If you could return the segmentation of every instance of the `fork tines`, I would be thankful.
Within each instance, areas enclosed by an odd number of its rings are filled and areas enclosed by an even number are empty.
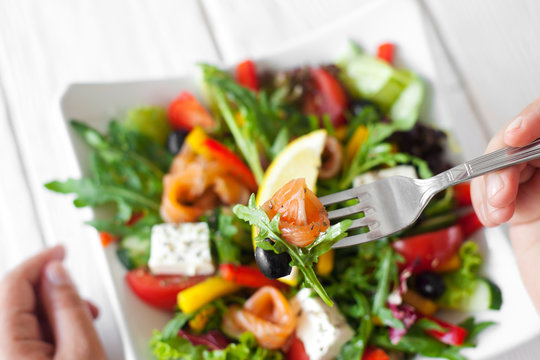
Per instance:
[[[349,229],[351,230],[363,227],[369,227],[370,231],[376,227],[377,222],[367,215],[371,215],[374,211],[366,200],[368,200],[370,196],[364,191],[360,190],[360,188],[353,188],[319,198],[322,204],[326,206],[354,199],[358,200],[359,202],[350,206],[329,211],[328,214],[329,220],[335,220],[357,214],[363,213],[364,217],[358,219],[354,219]]]

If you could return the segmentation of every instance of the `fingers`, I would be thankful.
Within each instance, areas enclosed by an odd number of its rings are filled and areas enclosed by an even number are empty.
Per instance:
[[[540,96],[517,115],[514,119],[509,122],[505,129],[503,138],[505,143],[511,146],[517,147],[518,146],[524,146],[536,139],[540,137]]]
[[[53,332],[56,348],[56,355],[61,358],[94,359],[105,359],[104,351],[92,323],[91,310],[87,303],[81,299],[68,273],[59,261],[52,261],[46,267],[42,278],[41,295],[46,313]]]

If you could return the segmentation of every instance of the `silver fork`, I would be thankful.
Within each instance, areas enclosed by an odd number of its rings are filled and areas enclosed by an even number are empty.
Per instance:
[[[333,210],[328,213],[329,219],[334,221],[358,213],[364,213],[364,217],[353,220],[350,230],[366,227],[370,230],[361,234],[349,236],[334,244],[334,248],[350,246],[376,240],[396,233],[404,229],[418,219],[421,213],[435,194],[449,187],[496,170],[532,160],[540,157],[540,138],[526,146],[517,148],[507,147],[484,155],[459,165],[428,179],[413,179],[401,176],[394,176],[368,184],[325,196],[320,197],[322,204],[326,206],[357,198],[358,204]]]

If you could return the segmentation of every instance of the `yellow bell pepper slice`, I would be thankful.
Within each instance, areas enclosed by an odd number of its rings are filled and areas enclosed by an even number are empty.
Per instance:
[[[368,130],[366,126],[360,125],[356,129],[351,138],[347,144],[345,151],[346,159],[349,163],[353,159],[360,148],[363,142],[367,141],[368,135]]]
[[[433,271],[437,273],[440,273],[447,272],[459,269],[461,265],[461,260],[460,256],[456,252],[451,258],[437,266]]]
[[[203,281],[178,293],[177,300],[179,309],[185,313],[191,313],[201,308],[201,307],[214,300],[225,295],[238,291],[241,287],[241,286],[233,282],[228,281],[218,276],[214,276]]]
[[[429,316],[433,315],[437,310],[437,304],[431,300],[424,297],[412,290],[408,290],[408,291],[404,293],[402,297],[404,302],[412,306],[419,312],[424,315]]]
[[[316,273],[321,276],[325,276],[329,274],[330,274],[333,269],[334,265],[334,250],[330,250],[319,257],[318,260],[316,267]]]

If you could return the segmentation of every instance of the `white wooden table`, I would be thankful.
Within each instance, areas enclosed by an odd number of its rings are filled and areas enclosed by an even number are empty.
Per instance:
[[[180,75],[194,61],[229,62],[266,53],[274,47],[335,19],[370,0],[282,0],[278,1],[260,0],[166,0],[156,1],[60,0],[54,1],[0,0],[0,165],[0,275],[31,254],[48,245],[64,242],[69,250],[67,264],[83,295],[95,301],[102,311],[96,325],[111,359],[123,359],[120,341],[108,299],[94,265],[96,256],[86,238],[80,238],[81,219],[65,198],[45,191],[42,185],[51,179],[66,178],[75,171],[75,164],[59,112],[59,96],[68,84],[75,81],[111,81]],[[470,102],[488,135],[494,134],[503,124],[540,93],[540,2],[533,0],[419,0],[427,16],[434,24],[438,36],[468,94]],[[540,351],[540,337],[496,359],[538,359]]]

